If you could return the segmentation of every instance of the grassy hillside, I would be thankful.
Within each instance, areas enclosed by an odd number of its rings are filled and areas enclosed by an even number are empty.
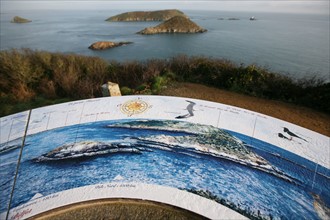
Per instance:
[[[180,16],[176,16],[154,27],[145,28],[145,29],[137,33],[142,34],[148,34],[167,33],[202,33],[207,31],[208,30],[202,28],[188,18],[187,18]]]
[[[172,9],[174,10],[168,10],[148,11],[138,11],[128,12],[113,16],[105,20],[108,21],[164,21],[169,19],[175,16],[180,16],[187,17],[184,13],[178,10]]]
[[[109,81],[119,83],[123,94],[159,94],[162,88],[174,81],[185,82],[194,82],[214,87],[245,94],[252,96],[284,101],[309,107],[330,114],[330,84],[314,78],[297,81],[282,75],[270,72],[255,65],[239,66],[229,61],[225,60],[202,57],[177,56],[169,60],[161,60],[155,59],[142,62],[132,61],[120,63],[115,61],[109,62],[97,57],[90,57],[72,54],[53,53],[24,49],[22,50],[9,50],[0,52],[0,116],[36,107],[65,101],[89,98],[102,96],[101,85]]]

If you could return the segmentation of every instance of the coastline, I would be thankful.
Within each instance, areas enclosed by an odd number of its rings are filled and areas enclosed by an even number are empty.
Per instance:
[[[327,30],[329,26],[329,15],[316,15],[261,13],[214,11],[186,10],[182,11],[199,25],[210,31],[202,35],[180,35],[140,36],[134,33],[152,25],[148,23],[117,23],[105,22],[104,19],[112,15],[127,11],[123,9],[111,10],[104,10],[97,12],[87,10],[82,12],[66,10],[60,11],[28,11],[22,15],[34,21],[26,25],[17,25],[10,23],[11,18],[18,13],[14,11],[7,11],[1,18],[1,27],[3,31],[1,38],[1,50],[7,50],[13,48],[27,48],[64,53],[74,53],[89,56],[97,56],[107,60],[114,60],[120,62],[131,60],[145,61],[152,58],[167,59],[180,54],[186,54],[190,56],[201,56],[216,57],[231,60],[238,64],[256,64],[272,71],[300,78],[312,76],[316,74],[329,80],[329,65],[327,61],[329,57]],[[101,52],[91,50],[87,48],[90,44],[98,40],[129,41],[135,42],[134,45]],[[284,38],[283,34],[288,30],[294,35]],[[253,15],[259,20],[255,22],[248,20]],[[313,27],[314,32],[303,31],[309,27]],[[231,17],[241,18],[237,21],[229,21]],[[23,32],[27,28],[33,30],[33,33]],[[81,29],[81,23],[87,28]],[[38,39],[33,35],[38,32]],[[285,42],[295,42],[289,45]],[[225,20],[218,20],[221,16]],[[273,41],[269,46],[269,39]],[[297,35],[301,30],[303,34]]]

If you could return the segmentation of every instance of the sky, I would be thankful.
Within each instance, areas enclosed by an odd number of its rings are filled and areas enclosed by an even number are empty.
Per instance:
[[[231,11],[242,11],[265,12],[294,13],[325,14],[329,14],[329,0],[256,0],[252,1],[246,0],[184,0],[160,0],[156,1],[150,0],[123,0],[119,1],[111,0],[50,0],[1,0],[1,12],[21,10],[110,10],[149,10],[168,9],[191,10],[208,10]]]

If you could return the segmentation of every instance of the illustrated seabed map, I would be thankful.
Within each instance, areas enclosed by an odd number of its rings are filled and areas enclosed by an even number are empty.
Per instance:
[[[124,198],[151,201],[178,207],[211,219],[330,219],[330,210],[330,138],[290,123],[255,112],[223,104],[194,99],[160,96],[125,96],[83,100],[39,108],[1,118],[0,149],[1,194],[0,203],[1,219],[24,219],[41,214],[54,209],[77,203],[102,199]]]

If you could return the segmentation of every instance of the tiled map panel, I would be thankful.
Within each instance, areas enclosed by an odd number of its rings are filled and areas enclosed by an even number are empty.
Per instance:
[[[1,185],[4,196],[1,197],[1,219],[6,217],[10,202],[8,219],[25,219],[55,208],[70,204],[103,198],[129,198],[149,200],[174,205],[213,219],[261,218],[268,219],[294,218],[329,219],[330,189],[329,137],[269,116],[236,107],[196,99],[156,96],[123,96],[76,101],[31,110],[31,114],[27,123],[29,111],[1,118]],[[23,137],[25,141],[22,149]]]

